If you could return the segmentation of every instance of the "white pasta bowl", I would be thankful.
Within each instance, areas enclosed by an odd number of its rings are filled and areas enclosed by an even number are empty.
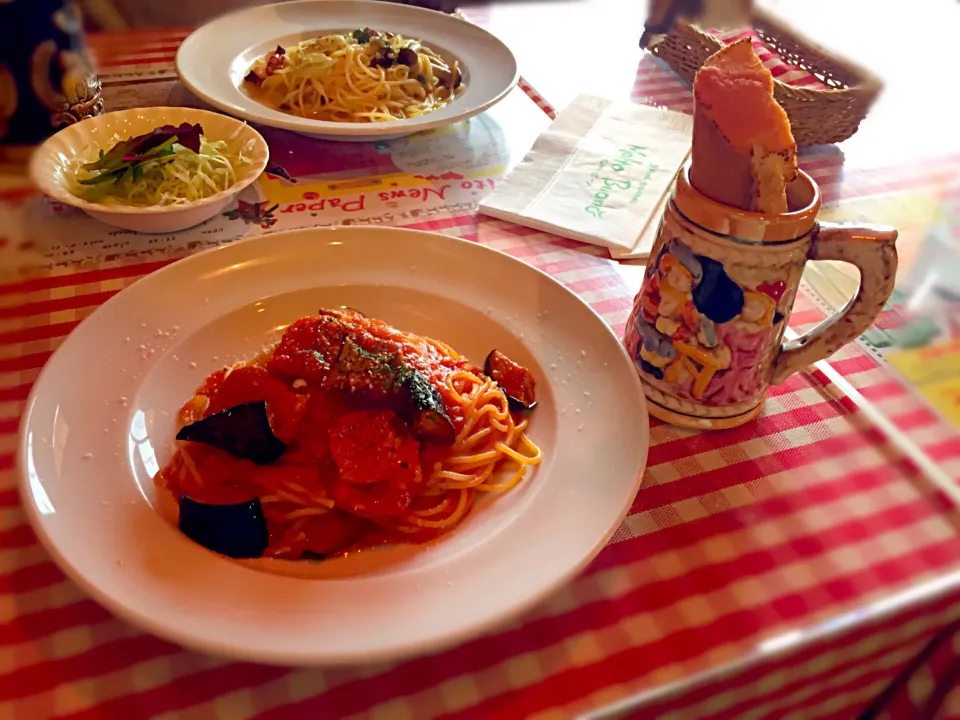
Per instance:
[[[486,30],[457,17],[413,6],[364,0],[301,0],[257,5],[226,14],[197,29],[180,45],[176,60],[177,72],[184,86],[202,100],[224,112],[266,126],[288,130],[332,141],[371,141],[392,139],[464,121],[490,108],[505,97],[519,80],[517,60],[507,45]],[[448,59],[459,61],[466,89],[446,106],[418,117],[390,121],[363,123],[322,121],[288,114],[260,102],[244,91],[243,80],[254,61],[281,45],[286,48],[307,39],[335,32],[347,32],[366,26],[416,39]]]
[[[572,291],[524,262],[478,244],[443,235],[371,226],[304,230],[257,237],[196,254],[145,277],[107,301],[64,340],[34,385],[23,416],[17,465],[24,511],[53,559],[93,597],[122,618],[180,645],[219,655],[290,666],[333,665],[387,661],[450,647],[515,620],[582,570],[621,525],[641,484],[650,436],[646,403],[635,367],[610,327]],[[382,546],[323,561],[227,560],[185,537],[164,511],[154,478],[173,453],[177,410],[211,372],[256,354],[297,318],[339,305],[352,307],[404,330],[443,340],[477,364],[496,347],[535,373],[539,405],[530,419],[530,438],[544,450],[543,460],[519,486],[499,497],[481,498],[459,527],[427,544]]]
[[[32,182],[46,195],[59,202],[79,209],[101,222],[132,231],[151,233],[175,232],[195,226],[215,216],[231,203],[241,191],[255,182],[265,169],[268,161],[269,149],[263,137],[246,123],[224,115],[197,109],[169,107],[152,107],[113,112],[86,119],[59,131],[36,150],[30,162],[29,171]],[[147,133],[160,126],[180,123],[201,124],[204,136],[211,141],[225,141],[232,147],[244,147],[244,156],[251,161],[238,167],[235,183],[223,191],[203,199],[182,204],[144,207],[108,204],[87,201],[73,193],[70,182],[80,165],[95,160],[100,149],[109,150],[116,142],[116,136],[125,139]]]

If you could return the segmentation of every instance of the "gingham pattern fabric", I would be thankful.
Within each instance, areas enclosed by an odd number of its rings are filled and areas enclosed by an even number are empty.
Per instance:
[[[523,620],[452,650],[399,663],[330,670],[273,668],[201,656],[138,632],[111,616],[64,577],[37,543],[20,507],[13,470],[16,427],[27,395],[46,359],[75,325],[116,292],[176,258],[141,263],[118,261],[33,276],[0,289],[0,718],[388,718],[565,718],[614,706],[622,716],[644,718],[851,718],[869,705],[938,631],[960,618],[960,602],[954,589],[960,567],[956,512],[819,373],[800,374],[773,390],[762,418],[745,428],[701,435],[654,422],[646,479],[628,517],[610,543],[583,574]],[[503,250],[550,273],[590,303],[612,327],[621,332],[639,279],[634,267],[616,265],[596,249],[495,220],[453,214],[413,226],[460,236]],[[905,718],[930,700],[940,675],[949,672],[952,652],[940,651],[948,660],[928,663],[883,712]],[[924,435],[945,468],[960,477],[960,447],[937,435],[923,408],[904,405],[895,409]],[[883,382],[873,360],[851,345],[833,362],[866,393]],[[827,153],[807,157],[806,165],[837,199],[853,191],[847,179],[838,187],[839,162]],[[791,323],[800,331],[820,321],[820,311],[801,297]]]
[[[801,375],[775,390],[757,424],[729,432],[697,435],[655,422],[647,479],[626,522],[586,573],[523,622],[449,652],[400,664],[332,671],[282,670],[208,659],[132,631],[81,594],[48,559],[25,524],[14,488],[12,452],[16,423],[29,387],[47,357],[78,322],[114,293],[167,261],[146,265],[113,265],[32,280],[2,290],[18,299],[0,313],[0,428],[4,428],[2,499],[3,625],[8,635],[0,651],[0,704],[13,717],[143,717],[175,713],[180,717],[525,717],[563,717],[741,661],[759,662],[767,683],[725,684],[725,700],[710,693],[711,714],[746,703],[774,717],[793,701],[780,690],[796,680],[794,664],[768,669],[757,647],[792,637],[809,652],[802,639],[847,612],[864,611],[894,594],[957,570],[958,539],[947,506],[870,426],[815,376]],[[615,264],[588,248],[503,223],[462,218],[433,221],[421,227],[479,240],[542,267],[586,298],[614,327],[622,328],[632,296]],[[901,636],[898,621],[892,634],[877,635],[892,676],[912,637]],[[832,679],[830,668],[851,665],[854,682],[862,679],[850,657],[827,651],[806,661]],[[850,710],[868,701],[876,679],[848,697]],[[793,319],[802,326],[819,320],[817,309],[801,305]],[[866,361],[851,348],[837,360],[859,368]],[[669,708],[680,713],[698,695],[680,695]]]

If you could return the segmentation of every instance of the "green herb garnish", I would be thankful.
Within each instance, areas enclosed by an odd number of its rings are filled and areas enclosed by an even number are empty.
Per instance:
[[[149,133],[119,142],[106,152],[101,149],[97,160],[83,165],[82,169],[96,174],[89,178],[78,180],[81,185],[97,185],[108,182],[118,182],[128,174],[135,180],[142,179],[145,166],[166,164],[175,151],[175,144],[199,154],[203,128],[198,124],[192,125],[185,123],[177,127],[168,125],[156,129]]]
[[[352,36],[356,42],[361,44],[365,44],[369,43],[372,36],[372,31],[368,28],[364,29],[358,29],[353,31]]]

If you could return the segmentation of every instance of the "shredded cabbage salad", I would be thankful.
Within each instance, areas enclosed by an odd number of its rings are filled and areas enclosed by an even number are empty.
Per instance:
[[[249,156],[255,143],[251,140],[235,150],[226,140],[211,141],[202,135],[200,125],[178,127],[166,126],[145,135],[124,140],[115,135],[116,144],[107,152],[101,149],[97,160],[83,165],[76,170],[72,189],[75,195],[85,200],[102,204],[142,207],[183,205],[212,196],[228,189],[236,182],[239,168],[253,161]]]

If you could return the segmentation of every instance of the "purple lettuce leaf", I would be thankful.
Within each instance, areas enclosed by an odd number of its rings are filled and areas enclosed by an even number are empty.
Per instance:
[[[148,133],[119,142],[107,152],[102,154],[98,160],[83,166],[87,170],[103,170],[116,169],[123,163],[144,159],[150,152],[173,139],[180,145],[196,153],[200,152],[201,137],[203,130],[200,124],[183,123],[179,126],[167,125],[155,129]]]

